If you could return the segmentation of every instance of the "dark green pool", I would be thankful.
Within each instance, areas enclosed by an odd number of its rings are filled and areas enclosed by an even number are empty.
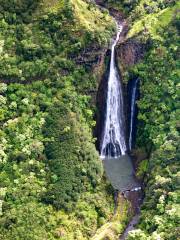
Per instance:
[[[114,188],[115,189],[120,191],[123,192],[140,186],[136,179],[135,179],[133,166],[132,163],[131,159],[128,155],[124,155],[118,158],[107,158],[103,159],[103,162],[106,174],[109,180]]]

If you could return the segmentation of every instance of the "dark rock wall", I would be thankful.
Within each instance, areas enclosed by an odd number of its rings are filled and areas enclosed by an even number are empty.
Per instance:
[[[128,84],[123,81],[123,74],[126,69],[127,71],[129,67],[137,63],[143,56],[145,51],[145,47],[136,40],[133,39],[123,42],[124,37],[127,32],[127,25],[125,25],[125,29],[122,36],[120,40],[121,44],[118,45],[115,50],[116,58],[116,65],[118,69],[121,83],[122,84],[124,99],[124,104],[125,108],[124,110],[126,121],[126,140],[128,144],[129,132],[129,119],[131,96],[130,97],[131,91],[131,82],[134,79],[130,79]],[[101,70],[102,68],[102,62],[104,59],[104,73],[101,74],[99,85],[97,92],[96,99],[96,103],[97,109],[95,118],[96,122],[96,126],[94,130],[94,135],[97,139],[96,145],[98,150],[100,150],[100,144],[102,136],[105,117],[106,111],[106,104],[107,94],[108,80],[110,64],[110,59],[111,51],[107,50],[105,57],[101,59]]]
[[[129,70],[129,68],[138,63],[143,57],[145,53],[147,46],[139,41],[138,38],[127,39],[126,41],[125,37],[124,38],[117,46],[116,49],[117,59],[117,63],[121,73],[121,78],[123,83],[124,91],[125,111],[126,120],[127,134],[127,140],[129,136],[130,120],[130,114],[131,94],[133,83],[136,77],[137,76],[135,76],[130,79],[128,79],[128,82],[125,81],[124,76],[125,72]],[[136,108],[135,116],[136,116],[134,127],[134,131],[132,132],[136,133],[137,115],[138,109]],[[128,27],[126,27],[126,31],[125,31],[124,35],[127,34]],[[140,95],[139,89],[138,92],[138,99]],[[135,141],[135,136],[134,134],[133,141]]]
[[[112,7],[111,8],[107,1],[103,0],[95,0],[94,2],[100,7],[104,8],[109,10],[110,13],[116,20],[117,21],[119,22],[124,20],[125,16],[123,12],[119,10],[117,10]]]
[[[107,50],[104,61],[105,67],[105,71],[101,78],[101,79],[97,93],[96,98],[96,103],[97,109],[95,118],[96,120],[96,126],[94,132],[94,134],[97,139],[96,145],[98,150],[100,150],[100,145],[103,129],[104,125],[104,121],[106,112],[106,101],[107,97],[108,79],[110,67],[110,61],[111,51],[109,50]]]
[[[131,82],[134,79],[129,79],[129,83],[125,82],[123,77],[125,72],[132,66],[140,61],[143,57],[146,50],[146,45],[142,43],[142,42],[138,40],[138,36],[130,39],[126,39],[127,34],[129,29],[128,24],[124,19],[124,15],[123,13],[112,8],[108,8],[106,1],[102,0],[95,0],[96,4],[103,8],[107,8],[112,16],[115,18],[117,22],[121,22],[123,25],[123,30],[120,37],[119,42],[115,49],[116,53],[116,65],[118,69],[123,89],[125,110],[124,108],[126,123],[126,134],[127,138],[126,139],[128,143],[129,131],[129,119],[131,96],[130,98],[131,88]],[[106,111],[106,105],[107,93],[108,79],[110,64],[110,49],[106,53],[105,58],[101,58],[101,65],[99,68],[99,72],[98,81],[99,85],[96,97],[96,103],[97,109],[95,118],[96,122],[96,126],[94,130],[94,135],[97,139],[97,149],[100,150],[100,145]],[[104,65],[103,65],[102,61],[104,60]],[[104,67],[102,69],[102,64]],[[104,70],[104,73],[101,71]]]
[[[146,45],[142,43],[135,38],[134,38],[121,42],[117,47],[117,51],[118,59],[121,70],[122,71],[127,71],[129,67],[133,66],[135,64],[140,61],[143,57],[146,49]]]

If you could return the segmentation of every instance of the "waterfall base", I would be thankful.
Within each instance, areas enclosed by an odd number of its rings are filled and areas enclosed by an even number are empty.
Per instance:
[[[104,166],[106,174],[114,189],[119,191],[123,193],[124,192],[133,190],[131,191],[133,191],[140,188],[140,183],[138,183],[135,177],[134,172],[133,166],[130,158],[128,155],[124,155],[117,158],[104,158],[103,161]]]

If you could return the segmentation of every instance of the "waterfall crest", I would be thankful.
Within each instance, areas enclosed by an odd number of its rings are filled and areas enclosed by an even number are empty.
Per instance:
[[[125,128],[125,120],[124,107],[123,94],[122,85],[120,81],[120,76],[119,76],[115,61],[115,47],[118,42],[121,33],[123,28],[121,24],[118,28],[116,39],[114,41],[112,45],[111,52],[110,70],[108,80],[107,100],[106,105],[106,114],[105,119],[104,130],[102,134],[101,145],[101,158],[110,157],[118,157],[125,154],[127,149],[126,143]]]

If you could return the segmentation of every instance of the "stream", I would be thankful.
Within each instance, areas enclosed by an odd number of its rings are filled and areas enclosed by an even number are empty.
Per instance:
[[[135,230],[135,225],[137,225],[139,221],[140,215],[141,214],[136,214],[131,220],[125,230],[123,234],[121,235],[119,240],[125,240],[127,237],[129,232],[133,230],[134,228]]]

